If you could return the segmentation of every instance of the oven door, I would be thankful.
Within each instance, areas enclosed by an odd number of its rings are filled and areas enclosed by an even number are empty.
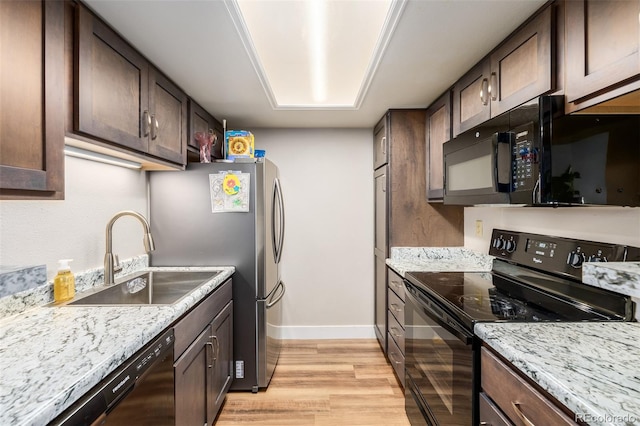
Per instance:
[[[474,394],[475,390],[474,369],[475,351],[472,333],[459,324],[436,302],[420,289],[405,281],[406,292],[405,319],[406,386],[405,395],[406,412],[412,425],[453,425],[457,426],[474,424]]]

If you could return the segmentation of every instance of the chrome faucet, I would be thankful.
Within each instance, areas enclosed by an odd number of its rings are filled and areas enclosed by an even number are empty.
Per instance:
[[[114,283],[114,273],[121,270],[123,268],[119,264],[118,256],[112,253],[112,228],[117,219],[123,216],[132,216],[138,219],[142,223],[144,230],[144,234],[143,241],[146,253],[148,253],[154,250],[155,248],[152,236],[150,232],[150,227],[148,222],[144,216],[134,211],[120,211],[112,218],[111,218],[106,227],[106,252],[104,260],[104,279],[105,285],[110,285]]]

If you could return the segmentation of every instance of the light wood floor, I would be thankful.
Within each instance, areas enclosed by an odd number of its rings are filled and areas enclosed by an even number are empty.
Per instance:
[[[284,342],[278,365],[268,389],[255,394],[248,392],[230,392],[216,422],[216,426],[243,425],[314,425],[349,426],[364,425],[405,426],[410,425],[404,410],[404,395],[376,340],[288,340]]]

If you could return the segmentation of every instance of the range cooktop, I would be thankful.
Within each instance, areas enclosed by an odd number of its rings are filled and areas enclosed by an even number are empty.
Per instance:
[[[633,319],[633,303],[629,297],[581,283],[581,266],[583,261],[620,261],[638,257],[638,252],[636,248],[531,234],[494,230],[490,254],[496,256],[493,271],[484,273],[444,272],[409,272],[405,278],[421,291],[437,302],[439,307],[455,317],[472,331],[475,322],[506,321],[626,321]],[[408,286],[407,291],[416,291]]]

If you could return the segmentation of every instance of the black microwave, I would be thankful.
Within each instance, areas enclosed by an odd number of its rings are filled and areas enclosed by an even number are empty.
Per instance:
[[[541,96],[533,101],[492,119],[473,129],[466,131],[443,145],[444,165],[444,203],[463,205],[502,204],[543,205],[551,206],[592,205],[640,206],[640,115],[618,115],[564,114],[564,100],[562,96]]]

